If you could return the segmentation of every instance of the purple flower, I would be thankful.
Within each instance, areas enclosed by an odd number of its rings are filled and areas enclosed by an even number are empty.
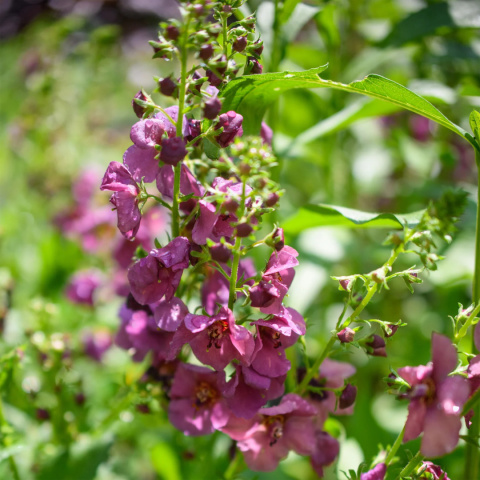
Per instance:
[[[159,358],[165,359],[169,352],[169,346],[173,337],[173,333],[160,331],[157,326],[151,310],[149,306],[142,306],[135,302],[134,298],[129,298],[126,304],[121,307],[119,315],[122,321],[121,325],[115,339],[115,343],[120,347],[127,350],[133,349],[133,355],[132,357],[134,361],[142,361],[145,356],[151,351]]]
[[[293,268],[299,264],[297,258],[298,252],[289,246],[285,246],[279,251],[273,252],[267,264],[265,271],[259,284],[250,289],[250,297],[252,302],[252,306],[259,307],[262,312],[268,314],[278,314],[282,309],[282,302],[293,280],[295,273]]]
[[[315,432],[316,440],[315,449],[311,456],[311,464],[317,474],[322,478],[324,474],[323,467],[332,464],[335,460],[339,453],[339,442],[327,433],[319,430]]]
[[[219,120],[217,126],[216,124],[215,129],[219,129],[223,127],[223,132],[219,134],[216,138],[217,142],[221,148],[225,148],[231,144],[232,144],[236,136],[242,136],[243,132],[242,126],[243,118],[241,115],[233,111],[230,111],[219,116]]]
[[[183,195],[188,195],[192,194],[199,197],[202,197],[204,193],[204,188],[199,183],[185,164],[181,164],[180,185],[180,193]],[[164,165],[160,169],[156,179],[157,188],[162,195],[171,200],[173,197],[174,171],[172,165]],[[191,198],[189,201],[179,203],[182,210],[189,212],[193,209],[196,204],[197,200]]]
[[[227,425],[221,430],[238,440],[238,447],[244,454],[245,460],[249,468],[256,471],[273,471],[278,465],[279,461],[287,456],[290,449],[301,455],[310,455],[314,453],[316,441],[314,424],[312,420],[316,413],[315,409],[304,399],[294,394],[286,394],[278,406],[260,409],[253,422],[244,420],[244,432],[240,427],[241,423],[237,420]]]
[[[264,143],[271,146],[272,145],[273,133],[272,129],[264,122],[262,121],[260,133],[260,135]]]
[[[207,368],[188,364],[180,364],[177,368],[170,393],[171,399],[168,412],[169,419],[172,424],[186,435],[204,435],[212,433],[226,425],[231,414],[220,392],[218,381],[224,378],[224,372],[214,372]]]
[[[83,337],[82,340],[83,345],[85,354],[89,356],[97,362],[101,362],[103,357],[107,350],[111,347],[112,343],[112,336],[108,330],[97,330],[95,331],[86,333]]]
[[[110,200],[117,210],[118,223],[117,224],[119,231],[128,239],[134,238],[139,228],[141,219],[141,215],[139,210],[137,197],[140,191],[129,170],[123,165],[117,162],[111,162],[108,167],[101,184],[100,190],[109,190],[114,192]]]
[[[172,342],[172,355],[180,350],[184,344],[188,343],[198,360],[207,365],[211,366],[216,370],[223,370],[232,360],[236,359],[246,365],[250,364],[255,344],[252,334],[244,327],[236,324],[233,314],[228,308],[222,307],[217,315],[212,317],[201,315],[187,314],[183,325],[179,327]]]
[[[179,162],[183,160],[187,154],[186,145],[184,140],[180,137],[172,137],[174,138],[165,139],[162,144],[162,149],[160,153],[160,160],[169,165],[176,166]]]
[[[328,358],[322,362],[319,371],[319,376],[311,380],[310,385],[317,387],[324,387],[337,389],[343,387],[345,380],[355,374],[356,370],[350,363],[336,361]],[[347,408],[336,408],[336,397],[333,392],[326,390],[321,393],[310,393],[310,399],[312,404],[316,406],[319,417],[318,422],[323,425],[330,413],[334,413],[338,415],[353,414],[353,405]]]
[[[420,452],[427,457],[442,456],[452,451],[458,443],[461,425],[460,414],[463,406],[469,395],[469,386],[467,380],[458,376],[447,376],[457,367],[457,352],[449,338],[433,332],[432,339],[432,362],[426,366],[410,367],[403,367],[398,370],[399,375],[412,387],[408,395],[411,399],[405,428],[404,443],[417,438],[423,431],[423,435]]]
[[[154,317],[158,327],[162,330],[170,332],[175,332],[182,323],[188,313],[188,309],[181,299],[174,297],[170,300],[161,302],[154,308]]]
[[[383,463],[379,463],[381,464],[378,464],[372,469],[367,472],[361,474],[360,479],[361,480],[384,480],[387,468],[385,464]]]
[[[425,474],[428,473],[432,475],[427,477],[427,476],[422,474],[421,479],[440,480],[450,480],[447,474],[441,467],[436,465],[429,461],[424,461],[421,467],[426,467],[423,473]]]
[[[170,300],[173,296],[179,284],[184,269],[188,268],[189,262],[190,243],[186,237],[177,237],[170,242],[167,246],[159,249],[154,249],[144,258],[135,263],[128,271],[128,278],[130,285],[132,294],[137,302],[144,305],[154,303],[160,300],[165,296],[165,300]]]
[[[102,283],[103,279],[101,273],[97,270],[91,269],[88,270],[77,272],[70,280],[66,290],[66,296],[73,303],[93,306],[94,302],[94,293]]]
[[[256,372],[267,377],[272,378],[284,375],[290,370],[290,362],[286,359],[285,349],[296,343],[298,336],[305,333],[305,323],[303,317],[293,309],[285,309],[283,316],[276,316],[269,320],[260,320],[250,323],[257,326],[257,333],[255,341],[255,350],[251,365]]]

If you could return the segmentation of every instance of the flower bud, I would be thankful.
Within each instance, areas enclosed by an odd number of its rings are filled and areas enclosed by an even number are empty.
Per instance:
[[[162,144],[162,148],[160,154],[160,160],[169,165],[176,166],[180,161],[184,159],[187,154],[187,152],[184,140],[180,137],[174,137],[163,140]]]
[[[244,36],[240,36],[233,42],[232,46],[233,50],[239,53],[245,50],[246,47],[248,42],[247,36],[246,35]]]
[[[278,202],[280,197],[279,196],[276,192],[272,192],[267,198],[265,201],[265,205],[268,207],[272,207],[276,205]]]
[[[284,232],[283,228],[277,228],[273,236],[274,247],[276,251],[281,251],[285,245],[285,241]]]
[[[138,99],[143,101],[147,101],[148,99],[143,93],[141,90],[137,92],[132,100],[132,104],[133,110],[135,114],[138,118],[142,118],[146,110],[146,108],[137,104],[134,99]]]
[[[263,66],[259,63],[257,59],[253,57],[248,57],[249,69],[249,73],[252,74],[262,74],[263,70]]]
[[[211,58],[214,52],[214,49],[212,45],[210,44],[205,44],[207,45],[202,45],[199,52],[199,56],[202,60],[206,61],[210,58]]]
[[[226,245],[225,245],[221,243],[218,243],[210,247],[210,252],[212,259],[218,262],[222,263],[226,263],[230,260],[231,256],[231,252]]]
[[[248,176],[251,171],[251,166],[248,164],[243,162],[238,165],[240,175],[244,176]]]
[[[372,336],[370,341],[365,344],[369,347],[370,347],[371,351],[367,353],[373,356],[379,356],[386,357],[385,345],[386,345],[384,340],[381,336],[374,334]]]
[[[84,405],[86,398],[85,394],[82,392],[78,392],[80,393],[75,394],[74,400],[76,404],[80,406]]]
[[[347,408],[353,405],[355,401],[357,393],[357,387],[356,387],[351,384],[347,384],[343,391],[342,392],[339,399],[339,406],[342,410],[343,409]]]
[[[228,198],[223,202],[222,206],[225,211],[231,213],[236,213],[237,210],[239,206],[239,203],[233,199],[232,198]]]
[[[48,410],[41,408],[37,408],[36,411],[36,418],[41,421],[45,421],[50,419],[50,414]]]
[[[388,324],[388,327],[389,331],[388,333],[386,328],[384,332],[387,338],[391,337],[395,334],[398,329],[398,325]]]
[[[381,267],[376,270],[370,273],[372,279],[375,283],[380,284],[384,283],[385,282],[386,274],[386,269],[385,267]]]
[[[260,57],[263,52],[264,47],[263,42],[263,41],[259,39],[251,45],[248,49],[249,53],[257,57]]]
[[[179,37],[180,33],[179,29],[176,26],[172,25],[168,25],[165,30],[165,36],[168,40],[172,40],[175,41]]]
[[[209,82],[212,86],[217,87],[222,84],[222,79],[221,79],[214,74],[211,70],[207,70],[206,73],[207,78]]]
[[[223,132],[217,136],[217,142],[221,148],[225,148],[231,144],[234,140],[236,136],[241,136],[243,133],[242,125],[243,119],[242,115],[240,115],[233,111],[229,111],[219,116],[219,121],[215,128],[216,129],[223,127]]]
[[[167,77],[162,79],[159,81],[159,89],[162,94],[166,96],[173,96],[174,93],[176,88],[177,88],[177,84],[173,81],[171,77]]]
[[[355,333],[353,329],[347,327],[337,333],[337,336],[341,343],[349,343],[353,341]]]
[[[241,223],[236,226],[237,235],[238,237],[243,238],[248,236],[252,233],[253,229],[253,227],[247,223]]]
[[[204,117],[210,120],[211,120],[215,119],[220,112],[222,107],[222,105],[220,101],[217,97],[213,97],[211,98],[205,102],[204,111]]]

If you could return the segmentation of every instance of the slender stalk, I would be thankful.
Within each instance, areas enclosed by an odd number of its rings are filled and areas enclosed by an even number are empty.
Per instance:
[[[404,435],[405,431],[405,425],[395,441],[388,454],[385,460],[385,464],[387,467],[391,463],[403,440]]]
[[[478,402],[474,409],[474,415],[472,419],[472,424],[468,432],[469,438],[476,444],[466,443],[465,466],[464,479],[467,480],[479,478],[479,459],[480,452],[478,447],[476,446],[480,432],[480,408]],[[477,167],[477,203],[476,224],[475,247],[475,262],[473,282],[472,295],[473,302],[477,303],[480,299],[480,152],[475,149],[475,155]],[[472,351],[475,351],[475,346],[472,335]]]
[[[20,477],[16,463],[14,458],[12,454],[8,458],[8,460],[9,466],[14,480],[20,480]],[[4,415],[3,408],[3,403],[0,395],[0,426],[7,425],[7,422]],[[8,447],[9,445],[5,440],[3,437],[2,442],[2,443],[4,447]]]
[[[417,453],[410,461],[400,473],[397,478],[397,480],[400,480],[412,474],[420,463],[422,462],[424,457],[423,456],[420,452],[417,452]],[[472,477],[472,480],[477,477]]]
[[[225,480],[229,480],[233,479],[240,464],[241,460],[241,456],[237,450],[235,450],[235,454],[225,472],[224,477]]]
[[[189,30],[189,18],[186,23],[181,46],[179,53],[181,64],[181,75],[179,89],[179,94],[178,117],[176,124],[176,133],[177,137],[181,137],[183,128],[183,118],[185,106],[186,83],[187,71],[187,45]],[[180,162],[175,166],[174,173],[174,186],[172,208],[172,238],[178,237],[180,228],[179,223],[180,214],[179,211],[179,203],[180,183],[181,167],[182,163]]]

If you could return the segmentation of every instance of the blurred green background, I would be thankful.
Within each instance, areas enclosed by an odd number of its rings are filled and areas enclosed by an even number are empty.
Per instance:
[[[143,415],[134,407],[154,394],[128,388],[145,366],[133,365],[125,352],[113,347],[99,365],[81,353],[84,331],[101,327],[115,332],[120,298],[100,295],[92,308],[74,305],[64,298],[67,281],[77,270],[93,266],[107,273],[112,267],[109,248],[91,253],[84,251],[78,238],[62,236],[53,219],[73,206],[72,184],[87,167],[98,171],[98,185],[109,161],[120,161],[130,142],[129,129],[136,120],[130,100],[141,87],[150,92],[155,86],[153,76],[169,75],[175,65],[152,60],[148,40],[155,38],[158,20],[177,13],[175,1],[51,1],[5,1],[0,8],[0,316],[2,324],[0,379],[4,397],[0,478],[10,478],[9,455],[13,452],[22,478],[65,478],[106,480],[145,479],[222,478],[228,463],[229,439],[220,434],[198,439],[187,438],[170,427],[160,406],[150,401],[151,413]],[[359,391],[354,416],[331,421],[330,428],[340,436],[342,448],[337,466],[326,469],[326,479],[342,478],[341,471],[372,460],[381,445],[391,444],[404,424],[407,405],[384,393],[383,379],[390,369],[429,361],[431,331],[451,333],[448,315],[469,304],[473,263],[476,174],[472,148],[449,131],[411,113],[399,111],[387,104],[332,90],[293,90],[283,95],[265,119],[274,130],[274,148],[280,160],[276,175],[285,191],[277,220],[280,224],[308,203],[327,203],[375,212],[411,212],[425,207],[450,187],[462,188],[472,195],[451,245],[439,244],[444,259],[412,296],[400,279],[371,303],[364,317],[408,323],[388,342],[388,358],[369,358],[360,351],[338,351],[335,358],[356,364]],[[287,0],[277,25],[272,2],[247,2],[244,13],[257,11],[258,29],[265,43],[264,71],[302,70],[330,63],[322,77],[347,83],[371,73],[381,74],[426,97],[453,121],[468,130],[468,113],[480,105],[480,8],[475,1],[355,0],[295,2]],[[330,276],[369,272],[385,262],[390,249],[381,245],[388,231],[318,227],[290,236],[290,244],[300,251],[300,263],[287,301],[308,319],[307,347],[312,358],[321,349],[342,307],[343,296]],[[265,474],[243,472],[238,479],[316,479],[306,459],[291,454],[275,473]],[[441,461],[452,479],[460,477],[463,458],[463,445]],[[405,256],[398,269],[418,264],[418,258]],[[103,207],[109,199],[99,193],[95,202]],[[40,417],[39,410],[51,412],[49,421]],[[418,444],[407,445],[415,454]]]

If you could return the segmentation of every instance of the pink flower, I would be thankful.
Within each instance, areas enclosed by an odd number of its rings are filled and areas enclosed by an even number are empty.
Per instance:
[[[317,474],[322,478],[324,474],[323,467],[332,464],[335,460],[339,453],[339,442],[327,433],[323,431],[316,431],[315,435],[316,437],[315,449],[311,457],[311,464]]]
[[[428,473],[432,476],[427,476],[422,474],[421,479],[442,480],[450,480],[445,471],[443,471],[441,467],[436,465],[431,462],[427,461],[423,462],[423,463],[422,467],[426,467],[423,473],[425,474]]]
[[[179,284],[184,269],[188,268],[189,260],[190,245],[188,239],[184,237],[177,237],[170,242],[167,246],[159,249],[153,249],[147,257],[143,258],[130,267],[128,271],[128,278],[130,285],[132,294],[137,302],[141,304],[152,304],[164,298],[169,301],[173,296]]]
[[[372,469],[367,472],[361,474],[360,480],[384,480],[387,468],[385,464],[383,463],[379,463],[381,464],[378,464]]]
[[[74,303],[93,306],[94,302],[94,293],[103,282],[103,278],[100,272],[94,269],[86,270],[77,272],[70,280],[66,290],[66,295],[69,300]]]
[[[243,119],[242,115],[238,114],[233,111],[229,111],[219,116],[219,121],[215,128],[219,129],[223,126],[223,132],[217,136],[216,140],[221,148],[225,148],[231,144],[234,140],[236,136],[242,136],[243,132],[242,125]]]
[[[170,401],[168,413],[169,419],[172,424],[186,435],[204,435],[212,433],[226,425],[231,414],[220,392],[218,381],[224,379],[224,372],[214,372],[208,368],[187,364],[180,364],[177,368],[170,393]]]
[[[399,368],[398,373],[411,387],[409,394],[410,402],[407,420],[405,428],[404,442],[416,439],[423,431],[423,435],[420,452],[427,457],[442,456],[452,451],[458,443],[461,424],[460,415],[463,406],[469,395],[469,386],[467,380],[458,376],[447,376],[457,367],[457,351],[449,339],[442,335],[433,332],[432,339],[432,362],[425,366]]]
[[[140,192],[137,184],[129,170],[123,165],[117,162],[111,162],[108,167],[103,179],[100,190],[109,190],[114,192],[110,200],[117,210],[118,221],[117,226],[121,233],[128,239],[135,237],[140,225],[141,217],[137,197]]]
[[[108,330],[97,330],[95,331],[86,333],[82,339],[85,354],[89,356],[98,362],[101,362],[103,357],[107,350],[111,347],[112,343],[112,336]]]
[[[211,366],[217,370],[223,370],[234,358],[249,366],[254,349],[254,340],[252,335],[245,327],[236,324],[233,314],[228,308],[222,307],[217,315],[211,317],[202,315],[187,314],[183,325],[179,327],[172,342],[172,355],[177,353],[185,343],[189,344],[196,357],[203,363]]]
[[[256,417],[251,420],[241,420],[235,417],[221,430],[239,443],[238,448],[244,453],[245,461],[250,469],[258,471],[273,471],[278,465],[279,461],[287,456],[289,451],[293,450],[300,455],[310,455],[314,453],[316,444],[315,428],[312,420],[316,413],[315,409],[304,399],[294,394],[286,394],[278,406],[260,409]]]

